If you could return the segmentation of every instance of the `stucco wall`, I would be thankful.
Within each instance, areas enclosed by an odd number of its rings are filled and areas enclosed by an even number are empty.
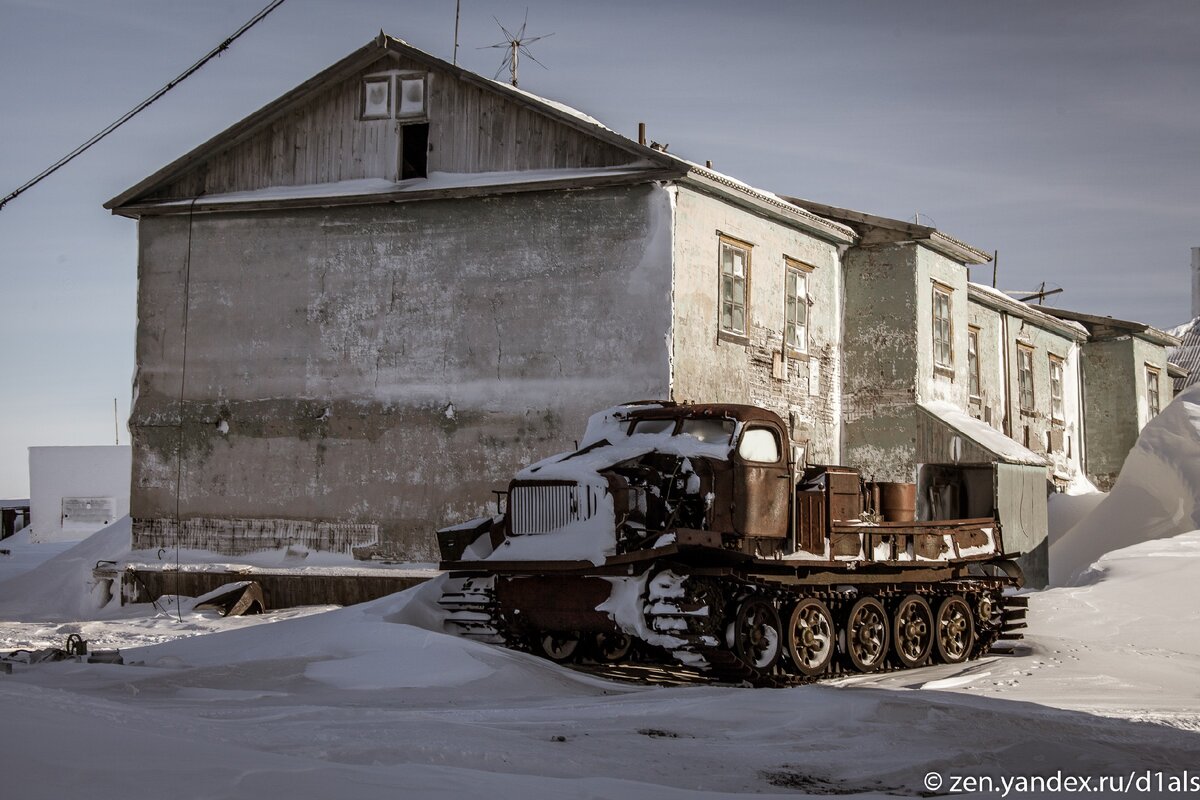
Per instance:
[[[916,247],[910,245],[885,245],[851,248],[844,254],[845,298],[844,463],[861,468],[868,478],[887,481],[915,481],[917,374],[918,352],[926,343],[919,339],[917,287],[914,278],[917,267]]]
[[[808,441],[808,460],[813,463],[838,463],[840,458],[841,272],[836,246],[828,242],[682,186],[676,193],[675,282],[673,313],[672,395],[675,399],[708,402],[752,403],[775,411],[794,426],[793,437]],[[747,344],[719,338],[719,237],[722,233],[751,245]],[[784,285],[786,273],[785,256],[813,267],[808,279],[809,313],[808,359],[789,359],[786,379],[772,377],[773,358],[781,351],[785,321]]]
[[[1138,435],[1150,418],[1147,390],[1147,365],[1159,369],[1160,410],[1170,402],[1173,395],[1166,369],[1166,348],[1136,336],[1126,336],[1113,339],[1089,342],[1085,348],[1085,365],[1087,444],[1087,470],[1090,478],[1102,489],[1108,490],[1116,479],[1127,455],[1136,442]]]
[[[435,557],[434,528],[482,512],[519,465],[571,446],[592,411],[617,402],[668,394],[672,208],[665,188],[642,187],[363,207],[145,218],[140,225],[138,367],[131,423],[134,446],[133,513],[136,544],[156,547],[173,536],[176,511],[185,524],[184,545],[198,546],[213,535],[305,546],[413,559]],[[186,295],[186,376],[180,405]]]
[[[967,409],[968,391],[967,371],[968,309],[967,285],[968,276],[966,267],[922,246],[910,245],[916,252],[915,292],[918,353],[917,398],[919,402],[938,400],[951,402],[963,409]],[[933,295],[935,283],[950,289],[952,364],[949,370],[934,364],[933,313]]]
[[[1087,450],[1086,461],[1089,478],[1102,490],[1109,490],[1137,436],[1138,396],[1136,391],[1137,377],[1131,378],[1135,370],[1133,338],[1089,342],[1086,346],[1084,370],[1085,377]]]

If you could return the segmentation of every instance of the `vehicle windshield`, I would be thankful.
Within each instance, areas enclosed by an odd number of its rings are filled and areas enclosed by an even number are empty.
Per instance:
[[[675,419],[642,419],[636,421],[631,425],[630,434],[652,434],[673,433],[675,426]]]
[[[681,434],[691,435],[701,442],[724,445],[730,445],[735,428],[735,421],[728,419],[685,419],[682,425]]]

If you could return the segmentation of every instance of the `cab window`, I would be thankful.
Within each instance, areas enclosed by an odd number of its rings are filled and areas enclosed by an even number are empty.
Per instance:
[[[734,421],[727,419],[685,419],[682,424],[681,433],[692,436],[701,442],[726,445],[730,444],[735,427]]]
[[[751,428],[746,430],[742,437],[738,450],[738,454],[743,460],[762,463],[778,463],[780,452],[779,443],[776,432],[769,428]]]
[[[631,434],[653,434],[672,433],[675,426],[675,420],[671,419],[642,419],[634,422],[631,427],[629,433]]]

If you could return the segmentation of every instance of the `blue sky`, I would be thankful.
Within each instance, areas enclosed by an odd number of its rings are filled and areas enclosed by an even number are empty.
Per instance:
[[[459,64],[491,77],[500,65],[500,51],[479,48],[503,40],[492,15],[511,28],[529,11],[529,33],[554,33],[531,48],[549,70],[524,62],[521,87],[580,108],[631,138],[644,120],[651,136],[678,153],[766,189],[894,217],[915,215],[985,250],[1000,250],[1000,288],[1064,287],[1056,305],[1170,326],[1190,318],[1189,248],[1200,243],[1200,5],[1193,2],[752,2],[462,2]],[[121,442],[125,444],[136,319],[136,224],[103,211],[100,204],[368,41],[380,28],[440,57],[451,57],[455,2],[289,0],[221,56],[87,154],[0,211],[0,370],[0,497],[27,494],[27,446],[113,442],[112,400],[118,398]],[[0,0],[0,196],[6,194],[178,74],[267,3],[262,0]]]

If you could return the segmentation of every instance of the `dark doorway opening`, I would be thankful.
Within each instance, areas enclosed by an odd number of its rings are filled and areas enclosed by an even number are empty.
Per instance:
[[[429,127],[428,123],[401,126],[401,159],[400,180],[427,177],[427,156]]]

